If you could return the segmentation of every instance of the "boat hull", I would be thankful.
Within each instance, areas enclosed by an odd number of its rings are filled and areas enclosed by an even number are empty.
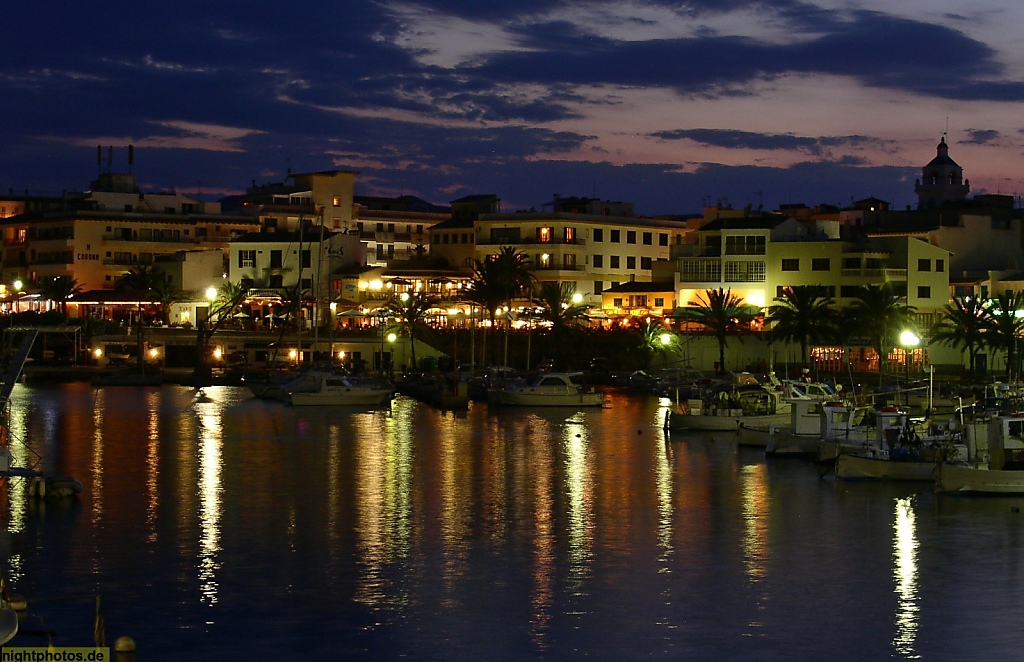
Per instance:
[[[390,391],[364,389],[352,389],[345,391],[294,393],[290,394],[290,403],[295,406],[374,406],[379,405],[390,399],[391,395]]]
[[[967,465],[951,464],[941,464],[936,481],[936,491],[941,493],[964,494],[1024,495],[1024,471],[1016,470],[994,470],[979,468]]]
[[[837,478],[845,480],[874,480],[934,482],[937,474],[937,463],[931,462],[891,460],[887,458],[841,453],[835,459],[835,466],[834,471]]]
[[[603,394],[597,392],[573,394],[554,394],[534,393],[515,391],[497,391],[495,395],[497,404],[509,406],[602,406],[604,401]]]

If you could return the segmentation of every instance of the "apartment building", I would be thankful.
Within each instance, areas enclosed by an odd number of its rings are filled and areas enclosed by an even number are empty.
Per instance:
[[[681,244],[687,231],[684,223],[675,220],[644,218],[627,215],[612,215],[632,213],[632,206],[624,203],[606,203],[603,208],[597,201],[590,201],[591,207],[578,206],[570,208],[600,210],[602,214],[563,212],[520,212],[512,214],[483,214],[474,222],[473,235],[476,259],[482,261],[498,253],[507,246],[525,254],[539,283],[551,281],[573,283],[589,305],[600,306],[604,289],[629,281],[651,282],[655,262],[669,259],[671,246]],[[553,207],[564,208],[565,199],[556,197]]]
[[[102,173],[87,193],[66,196],[63,209],[35,211],[0,219],[0,231],[3,237],[1,281],[8,283],[19,280],[29,283],[60,276],[74,277],[84,290],[112,289],[120,276],[134,266],[152,264],[157,256],[198,249],[215,249],[225,253],[231,238],[259,229],[259,222],[251,216],[222,214],[219,203],[202,201],[176,192],[141,193],[132,174]]]
[[[749,304],[765,308],[789,286],[812,286],[820,288],[822,295],[834,298],[841,307],[851,302],[859,286],[887,284],[910,305],[915,307],[925,324],[948,301],[949,251],[912,236],[888,236],[861,242],[842,241],[839,236],[839,222],[826,220],[802,221],[776,214],[762,214],[743,218],[720,218],[703,225],[697,233],[697,243],[679,252],[676,282],[680,305],[695,301],[707,289],[726,288]]]

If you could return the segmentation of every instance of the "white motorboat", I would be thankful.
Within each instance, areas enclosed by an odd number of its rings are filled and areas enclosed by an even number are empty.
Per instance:
[[[744,426],[762,426],[781,425],[789,420],[790,401],[785,397],[786,392],[779,383],[761,384],[756,381],[718,392],[703,398],[690,398],[684,401],[676,401],[666,412],[665,427],[670,430],[735,431]]]
[[[573,379],[577,374],[549,372],[542,374],[532,381],[521,385],[514,385],[492,391],[489,395],[488,401],[496,404],[516,406],[602,406],[604,402],[604,394],[577,383]]]
[[[940,465],[936,482],[936,491],[942,493],[972,494],[1023,495],[1024,491],[1024,415],[1004,415],[965,425],[968,451],[968,461],[960,463],[944,463]]]
[[[290,389],[286,387],[290,404],[303,406],[308,405],[337,406],[377,406],[389,401],[393,397],[394,389],[389,383],[363,382],[355,380],[347,376],[321,371],[310,371],[297,380]]]

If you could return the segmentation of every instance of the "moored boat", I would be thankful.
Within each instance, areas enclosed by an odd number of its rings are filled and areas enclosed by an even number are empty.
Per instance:
[[[377,406],[389,401],[395,392],[391,384],[357,381],[347,376],[325,371],[309,371],[295,383],[292,389],[285,387],[288,397],[288,402],[293,405],[352,406]]]
[[[539,375],[534,381],[521,385],[514,385],[492,391],[489,395],[489,403],[514,406],[602,406],[604,402],[604,394],[582,385],[574,381],[575,373],[562,373],[550,372]]]
[[[968,451],[968,461],[960,463],[945,463],[940,465],[936,482],[936,491],[941,493],[1011,495],[1024,495],[1024,416],[1014,415],[1003,415],[965,425]]]

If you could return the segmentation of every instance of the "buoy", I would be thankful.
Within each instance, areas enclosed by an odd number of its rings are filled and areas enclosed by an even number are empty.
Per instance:
[[[136,650],[136,643],[130,636],[121,636],[116,641],[114,647],[116,653],[134,653]]]
[[[11,594],[9,597],[9,606],[16,611],[27,611],[27,601],[24,596],[17,594]]]

